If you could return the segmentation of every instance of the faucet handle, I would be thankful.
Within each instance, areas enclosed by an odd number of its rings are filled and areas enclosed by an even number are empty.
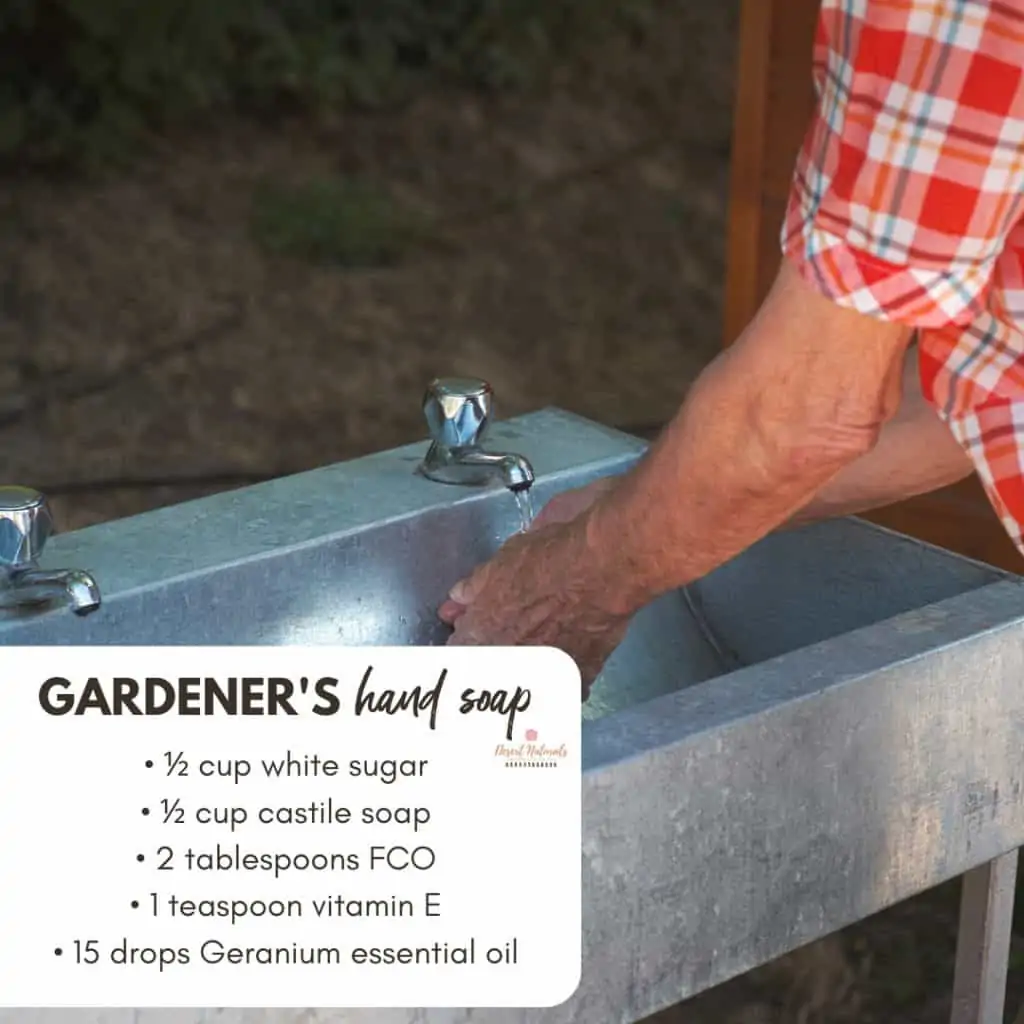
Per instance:
[[[17,568],[33,564],[42,552],[48,539],[54,533],[54,522],[45,496],[31,488],[9,485],[0,487],[0,567]]]
[[[476,446],[481,443],[488,428],[492,409],[493,391],[492,386],[481,378],[436,378],[428,385],[423,401],[423,409],[432,440],[448,449],[457,449]]]

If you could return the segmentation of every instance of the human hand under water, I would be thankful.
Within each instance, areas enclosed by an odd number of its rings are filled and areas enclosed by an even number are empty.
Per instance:
[[[570,522],[588,510],[594,502],[610,490],[618,481],[618,477],[602,477],[586,485],[559,493],[552,498],[535,517],[531,529],[535,530],[553,524]]]
[[[627,630],[629,619],[603,606],[608,584],[596,570],[596,560],[588,549],[585,513],[597,497],[608,489],[608,480],[560,496],[546,506],[529,532],[511,537],[494,557],[452,588],[447,601],[438,609],[439,618],[455,628],[448,642],[453,645],[553,646],[562,649],[574,659],[581,672],[584,702],[588,697],[591,684]]]

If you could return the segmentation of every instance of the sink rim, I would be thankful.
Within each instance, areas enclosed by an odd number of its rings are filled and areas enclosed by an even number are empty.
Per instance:
[[[428,481],[415,471],[429,442],[421,441],[394,449],[55,536],[42,561],[85,568],[97,574],[107,609],[138,596],[250,563],[277,559],[459,507],[506,498],[503,487],[465,488]],[[550,408],[494,424],[495,443],[527,455],[537,470],[536,490],[545,493],[630,469],[650,445],[644,441],[559,409]],[[821,648],[848,636],[870,648],[886,637],[896,616],[827,640],[798,647],[776,657],[724,669],[714,677],[665,696],[650,698],[585,722],[592,750],[609,749],[616,729],[629,730],[632,719],[642,716],[685,722],[709,705],[710,686],[718,696],[780,661],[795,669]],[[931,557],[975,567],[990,581],[981,590],[1023,579],[859,518],[845,518],[841,529],[885,535],[889,542],[928,550]],[[0,643],[18,646],[17,631],[26,624],[69,614],[59,608],[31,616],[0,614]],[[381,488],[386,501],[366,500],[366,489]],[[197,529],[206,531],[203,545],[188,547]],[[980,589],[976,586],[950,601],[956,602]],[[291,521],[283,525],[274,518],[282,511]],[[674,740],[684,741],[689,731],[684,727]],[[598,769],[606,762],[599,757],[589,764]]]
[[[246,561],[281,555],[451,507],[492,501],[505,490],[500,486],[474,488],[435,483],[414,472],[430,442],[422,441],[396,448],[55,535],[40,560],[44,568],[78,567],[96,576],[105,602],[150,586],[157,586]],[[522,448],[536,470],[535,492],[545,493],[567,478],[581,482],[629,469],[647,448],[649,443],[560,409],[548,408],[494,424],[491,434],[495,446]],[[360,495],[386,487],[386,507]],[[10,617],[0,617],[0,635],[10,625]]]

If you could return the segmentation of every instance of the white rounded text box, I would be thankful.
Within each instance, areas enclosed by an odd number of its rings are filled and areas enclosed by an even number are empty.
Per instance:
[[[0,755],[0,1005],[7,1007],[544,1007],[564,1002],[578,987],[581,955],[580,675],[568,656],[551,648],[335,648],[321,647],[1,648]]]

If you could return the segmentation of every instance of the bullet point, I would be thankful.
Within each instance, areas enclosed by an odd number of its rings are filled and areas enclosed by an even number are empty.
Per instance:
[[[144,763],[147,768],[151,768],[154,766],[154,762],[152,760],[148,760]]]
[[[150,812],[149,808],[143,808],[142,811],[143,816],[147,816],[151,813]]]
[[[139,863],[144,862],[145,858],[143,854],[139,854],[136,859]]]
[[[139,903],[136,899],[131,902],[131,908],[136,909],[139,907]]]
[[[58,955],[58,957],[62,955],[63,951],[60,947],[56,948],[54,952],[57,957]]]

